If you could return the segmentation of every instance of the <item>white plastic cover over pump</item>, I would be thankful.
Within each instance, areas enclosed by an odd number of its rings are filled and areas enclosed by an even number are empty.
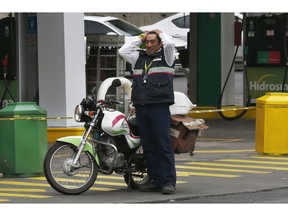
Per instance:
[[[195,107],[197,106],[190,101],[190,100],[184,93],[175,91],[174,92],[175,103],[174,104],[170,106],[170,111],[171,115],[184,115],[188,114],[189,111]]]

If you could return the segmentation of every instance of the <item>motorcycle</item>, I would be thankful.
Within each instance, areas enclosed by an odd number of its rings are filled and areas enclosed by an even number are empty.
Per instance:
[[[76,106],[74,116],[76,122],[84,122],[84,130],[82,136],[70,136],[57,139],[55,144],[50,147],[44,159],[44,174],[50,186],[60,193],[73,195],[82,193],[92,187],[97,178],[98,173],[109,175],[116,173],[124,176],[124,179],[129,189],[137,189],[142,185],[148,183],[150,180],[144,158],[136,123],[136,115],[134,110],[130,109],[127,116],[115,109],[115,106],[123,103],[112,98],[108,99],[97,99],[95,87],[92,94],[83,99],[81,103]],[[121,78],[113,78],[112,84],[108,87],[116,88],[122,85]]]

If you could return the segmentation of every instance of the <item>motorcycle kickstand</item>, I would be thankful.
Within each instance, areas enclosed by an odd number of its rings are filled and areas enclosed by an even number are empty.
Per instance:
[[[127,191],[132,191],[131,184],[131,180],[132,176],[131,172],[127,175],[129,176],[128,181]]]

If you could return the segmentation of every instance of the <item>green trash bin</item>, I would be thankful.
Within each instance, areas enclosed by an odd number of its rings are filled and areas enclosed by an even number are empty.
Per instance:
[[[2,173],[3,177],[27,177],[43,175],[43,161],[48,148],[47,143],[47,122],[46,120],[47,114],[46,110],[42,109],[33,102],[19,102],[15,103],[11,103],[1,110],[0,111],[0,173]]]

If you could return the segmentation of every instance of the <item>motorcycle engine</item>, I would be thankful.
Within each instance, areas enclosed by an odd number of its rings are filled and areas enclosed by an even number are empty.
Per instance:
[[[124,154],[120,153],[117,153],[115,149],[116,147],[114,140],[112,137],[107,137],[105,138],[101,137],[101,141],[104,142],[111,144],[112,145],[102,145],[104,144],[99,145],[99,153],[101,157],[101,160],[105,167],[110,168],[112,167],[115,168],[123,166],[124,162]]]

